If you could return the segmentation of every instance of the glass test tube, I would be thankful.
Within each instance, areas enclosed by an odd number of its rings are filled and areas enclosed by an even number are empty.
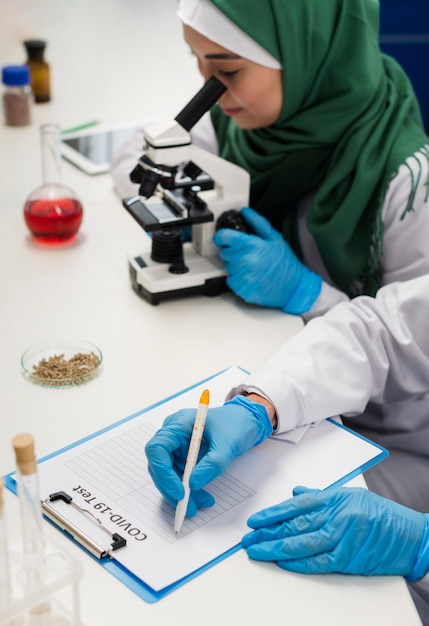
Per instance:
[[[29,590],[41,585],[43,581],[44,559],[44,540],[42,524],[42,513],[39,490],[36,459],[34,447],[34,437],[30,434],[24,433],[14,437],[12,441],[15,452],[17,471],[16,477],[21,517],[21,527],[23,544],[24,562],[25,571]],[[42,624],[49,613],[50,605],[47,601],[31,609],[32,617]]]

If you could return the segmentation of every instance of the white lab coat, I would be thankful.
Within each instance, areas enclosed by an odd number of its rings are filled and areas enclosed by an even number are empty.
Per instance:
[[[244,384],[234,390],[233,394],[243,390],[256,392],[268,398],[276,408],[278,419],[277,433],[284,433],[336,415],[351,416],[361,415],[370,400],[380,405],[391,402],[403,402],[426,393],[429,387],[429,274],[403,283],[393,283],[380,289],[376,297],[361,296],[346,303],[341,303],[324,315],[308,322],[302,331],[287,341],[261,368],[247,377]]]
[[[246,381],[245,390],[253,390],[268,398],[276,407],[279,421],[278,436],[293,440],[311,423],[338,414],[342,415],[344,423],[386,447],[391,452],[388,459],[365,473],[366,480],[372,490],[417,510],[429,513],[429,276],[425,276],[403,283],[393,283],[379,290],[376,299],[361,297],[338,305],[323,316],[312,319],[302,331],[288,342],[264,365]]]

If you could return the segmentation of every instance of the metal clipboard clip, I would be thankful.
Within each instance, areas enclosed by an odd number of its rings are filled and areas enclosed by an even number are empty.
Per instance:
[[[92,554],[99,559],[106,557],[110,557],[112,552],[118,549],[126,546],[127,540],[117,533],[113,533],[102,523],[100,519],[90,511],[81,507],[75,503],[70,495],[63,491],[59,491],[49,495],[42,503],[42,510],[46,516],[61,528],[67,532],[77,541]],[[68,520],[51,505],[51,503],[60,500],[72,506],[84,514],[91,516],[104,531],[111,537],[112,541],[111,545],[106,549],[99,545]]]

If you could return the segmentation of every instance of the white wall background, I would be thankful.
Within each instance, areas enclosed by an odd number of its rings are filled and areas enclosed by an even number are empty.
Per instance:
[[[176,16],[177,0],[0,0],[0,65],[24,63],[25,51],[21,41],[27,38],[47,39],[46,60],[51,64],[53,100],[49,110],[51,119],[57,110],[62,119],[55,119],[64,128],[92,119],[98,119],[103,124],[117,123],[161,115],[175,115],[202,84],[195,62],[183,40],[180,22]],[[46,105],[36,105],[41,112]]]

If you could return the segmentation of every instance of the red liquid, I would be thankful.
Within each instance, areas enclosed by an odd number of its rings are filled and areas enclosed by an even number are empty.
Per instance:
[[[72,238],[77,232],[81,224],[83,216],[83,209],[81,203],[77,200],[73,198],[57,198],[53,199],[43,198],[42,199],[27,201],[24,207],[24,216],[27,226],[34,237],[43,242],[50,243],[59,243],[64,242]]]

